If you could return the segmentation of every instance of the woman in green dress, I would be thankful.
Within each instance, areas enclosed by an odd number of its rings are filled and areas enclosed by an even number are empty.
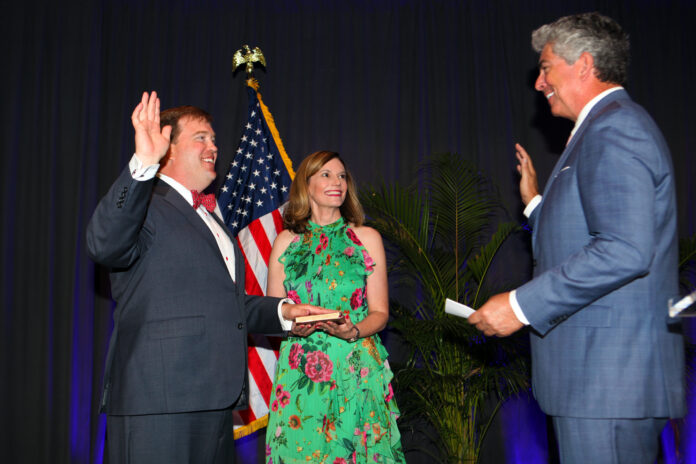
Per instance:
[[[364,215],[351,177],[338,153],[321,151],[308,156],[299,167],[291,187],[289,201],[284,213],[285,230],[276,238],[270,257],[267,294],[340,311],[341,320],[294,325],[291,335],[281,346],[272,395],[266,443],[267,464],[313,463],[334,464],[365,463],[405,463],[396,421],[399,415],[390,382],[393,376],[386,360],[387,353],[377,333],[385,327],[388,319],[388,294],[385,252],[379,232],[363,225]]]

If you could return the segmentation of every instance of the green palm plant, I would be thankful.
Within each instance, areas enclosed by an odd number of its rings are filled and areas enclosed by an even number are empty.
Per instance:
[[[696,234],[688,238],[684,238],[679,241],[679,279],[680,293],[683,295],[693,292],[696,288]],[[684,338],[686,365],[686,375],[687,391],[691,391],[692,387],[696,378],[696,373],[694,369],[694,360],[696,360],[696,344],[687,331]],[[681,429],[684,427],[684,418],[679,419],[670,419],[670,423],[675,437],[675,443],[674,452],[679,458],[680,452]]]
[[[507,238],[521,229],[516,223],[504,222],[492,227],[503,209],[490,181],[478,172],[473,165],[452,154],[431,156],[421,164],[418,178],[422,185],[402,186],[398,184],[362,189],[361,200],[370,219],[368,223],[383,235],[390,259],[389,276],[407,294],[391,302],[392,326],[398,330],[410,350],[406,364],[396,367],[396,386],[400,392],[400,405],[405,415],[425,417],[435,430],[440,449],[451,463],[477,463],[482,441],[495,414],[505,398],[529,386],[527,338],[488,339],[464,320],[444,313],[445,298],[450,298],[477,309],[490,295],[504,290],[505,286],[490,277],[493,260]]]
[[[680,287],[687,293],[692,292],[696,286],[696,234],[688,238],[681,239],[679,243],[679,265]]]
[[[693,292],[696,288],[696,234],[688,238],[684,238],[679,241],[679,276],[680,290],[683,295]],[[696,374],[694,371],[694,361],[696,358],[696,345],[695,341],[687,336],[685,338],[687,382],[691,383],[696,380]]]

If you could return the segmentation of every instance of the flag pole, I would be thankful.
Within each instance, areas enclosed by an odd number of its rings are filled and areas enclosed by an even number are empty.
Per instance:
[[[291,179],[294,179],[295,174],[292,166],[292,162],[287,154],[275,124],[274,118],[265,104],[259,91],[260,85],[257,79],[253,77],[254,64],[258,63],[265,68],[266,61],[262,51],[259,47],[250,48],[248,44],[244,44],[241,49],[237,50],[233,57],[233,72],[237,70],[240,66],[244,65],[247,77],[245,84],[255,90],[264,116]]]
[[[273,242],[283,228],[282,212],[289,195],[289,188],[294,175],[291,161],[284,147],[272,115],[264,103],[258,90],[260,85],[252,75],[255,64],[265,66],[266,62],[261,49],[244,45],[233,57],[233,69],[237,70],[241,66],[245,67],[247,92],[249,100],[247,120],[240,143],[225,180],[219,191],[218,200],[225,224],[236,239],[245,262],[245,292],[249,295],[264,295],[267,279],[267,266]],[[238,439],[266,426],[280,338],[249,334],[248,356],[249,408],[235,412],[234,419],[235,424],[234,437]]]

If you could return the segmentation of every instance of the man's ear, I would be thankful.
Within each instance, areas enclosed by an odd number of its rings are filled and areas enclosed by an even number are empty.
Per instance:
[[[165,155],[160,161],[160,166],[163,167],[167,166],[171,161],[175,160],[175,156],[173,156],[173,154],[172,145],[170,145]]]
[[[594,57],[588,52],[583,52],[575,63],[579,65],[579,77],[583,80],[595,75],[594,61]]]

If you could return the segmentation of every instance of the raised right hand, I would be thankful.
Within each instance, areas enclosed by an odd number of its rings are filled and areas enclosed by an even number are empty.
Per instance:
[[[537,177],[531,158],[523,147],[519,143],[515,144],[516,152],[516,156],[520,164],[516,168],[521,175],[520,184],[520,192],[522,201],[525,206],[537,195],[539,194]]]
[[[150,94],[144,92],[141,101],[134,110],[131,118],[135,132],[135,153],[143,164],[145,166],[156,164],[165,156],[169,147],[172,128],[170,125],[160,129],[160,102],[155,91]]]

